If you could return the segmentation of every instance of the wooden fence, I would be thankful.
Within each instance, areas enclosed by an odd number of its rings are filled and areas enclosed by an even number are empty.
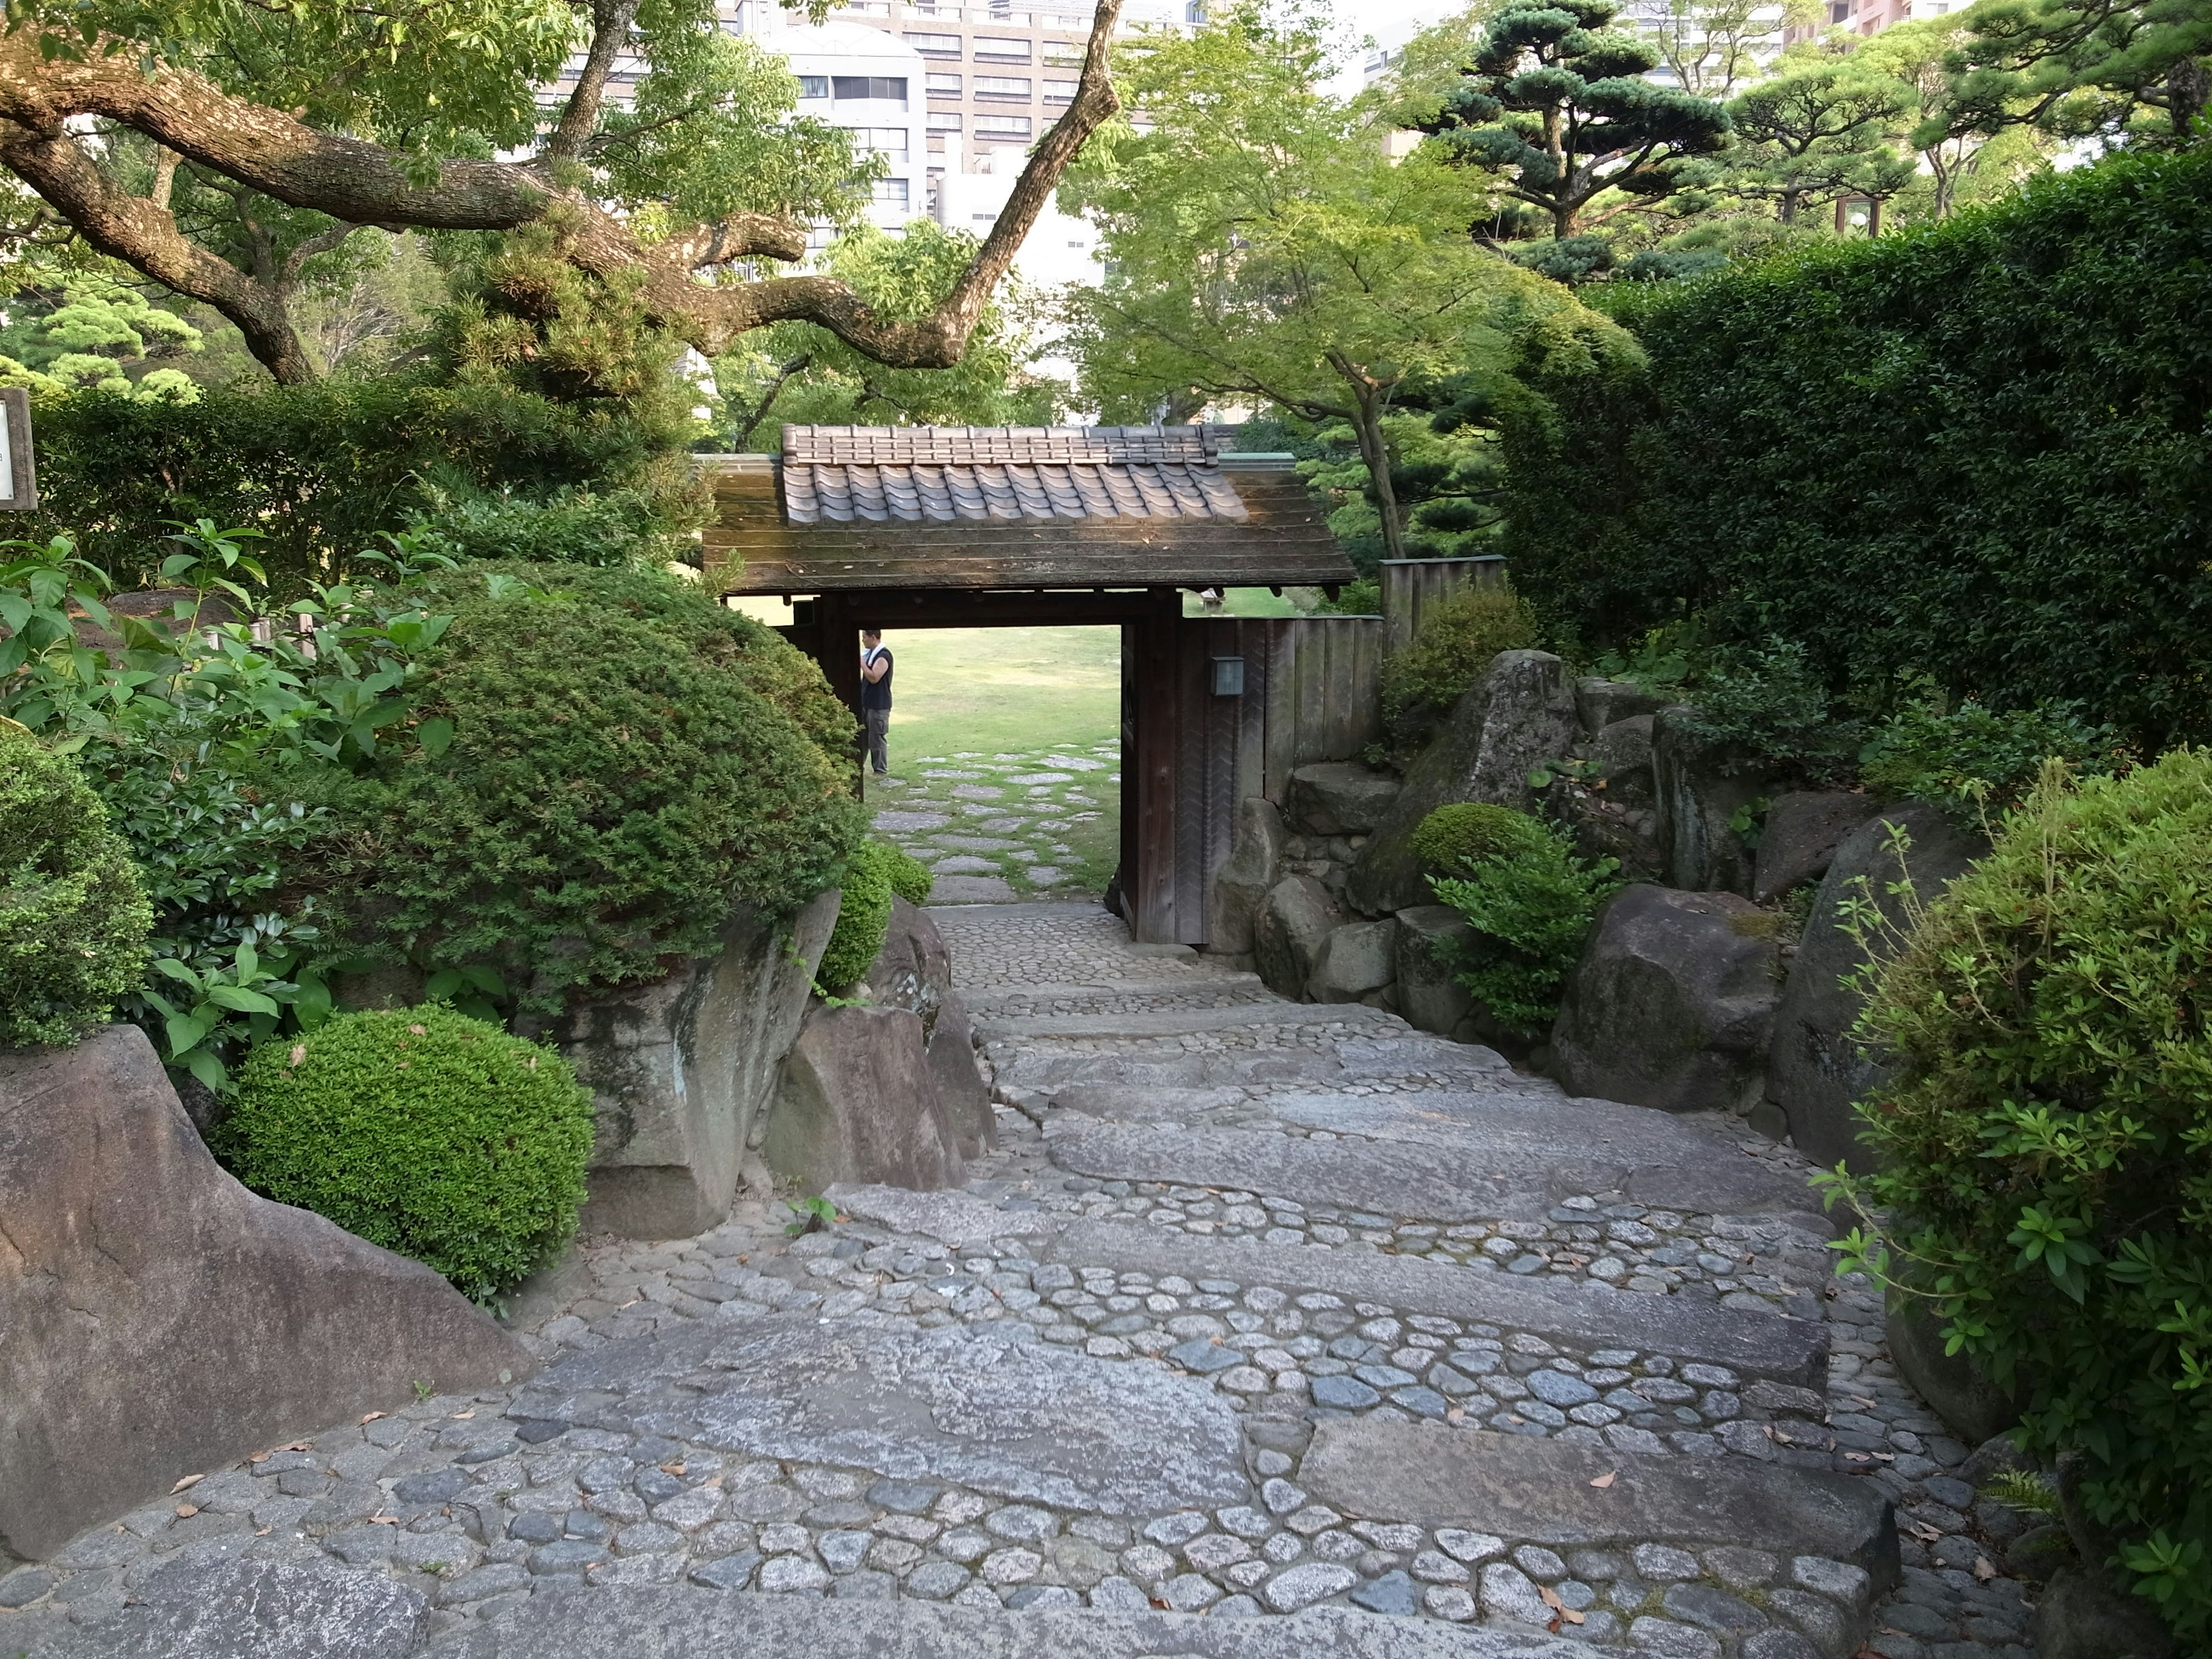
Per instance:
[[[1380,566],[1383,616],[1388,626],[1388,648],[1393,654],[1404,649],[1414,635],[1425,607],[1467,586],[1498,586],[1504,579],[1504,558],[1496,554],[1462,558],[1385,561]]]

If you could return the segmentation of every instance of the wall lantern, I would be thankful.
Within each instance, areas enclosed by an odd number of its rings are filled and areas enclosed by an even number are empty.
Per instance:
[[[1211,659],[1212,670],[1212,693],[1217,696],[1231,697],[1243,696],[1245,687],[1245,660],[1240,657],[1215,657]]]

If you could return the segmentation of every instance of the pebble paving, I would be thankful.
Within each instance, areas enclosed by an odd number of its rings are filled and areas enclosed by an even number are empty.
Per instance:
[[[544,1387],[441,1395],[264,1451],[78,1537],[51,1562],[0,1578],[0,1649],[14,1618],[109,1615],[152,1573],[181,1560],[325,1558],[419,1586],[433,1605],[432,1633],[471,1625],[547,1589],[682,1584],[732,1594],[925,1600],[971,1607],[1146,1608],[1264,1619],[1328,1602],[1410,1619],[1531,1625],[1594,1644],[1692,1659],[1847,1659],[1859,1635],[1883,1659],[2027,1659],[2027,1590],[1991,1566],[2022,1522],[1965,1478],[1969,1455],[1899,1379],[1885,1351],[1879,1301],[1862,1281],[1828,1277],[1821,1241],[1790,1218],[1668,1212],[1597,1191],[1565,1197],[1543,1221],[1441,1227],[1383,1213],[1298,1205],[1265,1193],[1071,1176],[1053,1165],[1036,1091],[1000,1084],[999,1148],[975,1164],[964,1194],[932,1196],[912,1214],[856,1198],[836,1226],[793,1238],[780,1202],[749,1200],[714,1231],[678,1242],[584,1240],[568,1272],[526,1297],[514,1317],[547,1358],[617,1356],[675,1333],[804,1328],[1041,1344],[1101,1365],[1148,1367],[1234,1413],[1243,1468],[1225,1472],[1239,1498],[1119,1513],[1104,1499],[1038,1502],[998,1481],[756,1453],[653,1431],[667,1392],[609,1390],[546,1418]],[[1567,1441],[1620,1453],[1731,1458],[1861,1475],[1896,1503],[1904,1583],[1870,1610],[1868,1575],[1850,1563],[1759,1548],[1759,1539],[1689,1547],[1662,1537],[1579,1550],[1457,1528],[1377,1522],[1337,1512],[1298,1484],[1315,1424],[1362,1415]],[[1628,1291],[1826,1320],[1832,1354],[1819,1390],[1644,1346],[1585,1345],[1297,1287],[1050,1260],[1057,1231],[1103,1222],[1160,1239],[1235,1238],[1369,1256],[1419,1256],[1468,1274],[1607,1282]],[[1115,920],[1069,904],[939,911],[960,982],[982,1012],[1125,1012],[1240,1005],[1243,977],[1189,955],[1132,948]],[[1164,1041],[993,1037],[984,1054],[1001,1079],[1040,1059],[1327,1049],[1405,1031],[1382,1016],[1332,1025],[1243,1028]],[[1334,1087],[1389,1093],[1442,1087],[1436,1071],[1362,1074]],[[1258,1133],[1292,1133],[1264,1116],[1287,1085],[1249,1082],[1235,1101]],[[1741,1136],[1745,1155],[1794,1162],[1794,1153]],[[1540,1091],[1550,1085],[1492,1071],[1492,1086]],[[937,1203],[959,1224],[923,1224]]]

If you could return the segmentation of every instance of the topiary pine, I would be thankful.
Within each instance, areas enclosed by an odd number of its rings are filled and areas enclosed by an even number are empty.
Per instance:
[[[111,828],[106,810],[69,758],[54,753],[20,724],[0,717],[0,1046],[69,1044],[109,1018],[115,1000],[142,984],[152,913],[124,842]]]
[[[1535,817],[1505,806],[1485,803],[1459,803],[1438,808],[1424,818],[1410,837],[1409,845],[1426,872],[1447,877],[1465,877],[1482,858],[1515,856],[1543,848],[1553,838],[1551,830]]]
[[[571,1237],[585,1194],[584,1171],[592,1143],[592,1098],[560,1054],[438,1004],[405,1010],[342,1014],[303,1036],[277,1038],[256,1048],[241,1068],[235,1108],[212,1136],[218,1156],[243,1183],[268,1198],[313,1211],[359,1237],[432,1267],[471,1298],[483,1304],[510,1287]]]

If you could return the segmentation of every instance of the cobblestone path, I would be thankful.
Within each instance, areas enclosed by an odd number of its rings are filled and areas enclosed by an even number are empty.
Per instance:
[[[902,763],[894,778],[870,780],[868,794],[875,830],[929,866],[937,878],[932,896],[939,904],[1096,895],[1103,890],[1119,855],[1120,744],[1109,743],[1089,749],[1068,746],[1018,753],[958,752]]]
[[[515,1313],[552,1363],[523,1387],[419,1404],[267,1451],[101,1527],[1,1583],[0,1655],[462,1656],[861,1655],[1565,1659],[1584,1648],[1672,1659],[2029,1659],[2022,1589],[1989,1565],[2015,1520],[1975,1490],[1976,1465],[1894,1375],[1866,1287],[1832,1279],[1801,1162],[1735,1125],[1583,1100],[1367,1007],[1294,1005],[1187,952],[1138,947],[1093,907],[1035,903],[938,910],[1000,1104],[998,1146],[961,1193],[838,1188],[839,1224],[793,1240],[763,1205],[689,1241],[592,1241]]]

